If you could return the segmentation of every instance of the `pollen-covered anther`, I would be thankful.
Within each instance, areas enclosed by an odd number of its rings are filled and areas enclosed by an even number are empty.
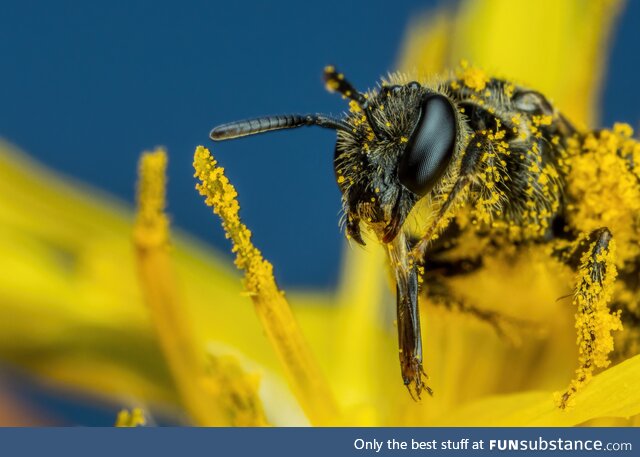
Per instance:
[[[168,159],[165,150],[160,148],[152,152],[145,152],[139,162],[139,176],[137,196],[138,202],[137,216],[134,233],[135,241],[138,246],[156,246],[166,244],[168,237],[169,220],[164,211],[166,206],[165,197],[166,179],[165,175]]]

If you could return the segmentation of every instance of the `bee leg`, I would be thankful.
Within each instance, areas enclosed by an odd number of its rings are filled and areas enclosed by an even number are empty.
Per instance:
[[[470,184],[472,176],[475,174],[480,164],[480,159],[484,152],[491,148],[490,141],[483,135],[476,134],[471,138],[462,158],[460,168],[459,176],[448,196],[440,208],[437,215],[422,237],[415,245],[412,250],[412,257],[419,263],[423,263],[425,254],[430,243],[441,221],[445,219],[449,210],[452,206],[463,194],[465,189]]]
[[[611,313],[609,306],[617,273],[615,265],[615,249],[613,237],[608,228],[604,227],[593,231],[587,236],[577,240],[575,247],[572,252],[565,252],[561,259],[576,271],[576,283],[573,302],[577,307],[576,321],[577,339],[579,350],[579,364],[574,377],[566,391],[558,399],[559,406],[563,409],[570,405],[574,396],[591,378],[595,368],[610,365],[609,354],[613,349],[612,331],[621,329],[620,313]]]
[[[420,400],[421,391],[425,390],[431,395],[431,389],[427,386],[423,378],[428,378],[422,367],[423,358],[419,310],[418,305],[418,267],[409,258],[408,251],[409,245],[404,232],[400,232],[393,242],[387,245],[389,260],[395,275],[397,302],[397,323],[399,355],[402,379],[410,394],[414,400]]]
[[[403,381],[413,399],[418,401],[424,389],[432,396],[433,392],[422,378],[428,379],[422,365],[422,347],[420,321],[418,302],[418,282],[416,269],[412,268],[405,281],[397,283],[397,322],[400,364]]]

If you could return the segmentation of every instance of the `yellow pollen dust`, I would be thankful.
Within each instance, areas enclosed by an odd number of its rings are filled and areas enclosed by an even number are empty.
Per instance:
[[[330,79],[328,80],[327,80],[325,85],[328,91],[333,92],[335,92],[339,87],[339,82],[334,79]]]
[[[463,80],[465,86],[475,91],[479,92],[484,90],[489,79],[488,75],[482,70],[478,68],[470,66],[466,59],[460,62],[460,69],[456,72],[458,77]]]
[[[358,113],[362,112],[362,109],[361,108],[355,100],[350,100],[349,103],[349,109],[351,113]]]
[[[143,412],[141,408],[135,408],[130,411],[125,409],[121,410],[118,414],[115,425],[117,427],[133,427],[144,426],[147,422]]]
[[[509,83],[510,84],[505,85],[504,90],[505,95],[509,98],[511,98],[515,90],[515,86],[513,84]]]

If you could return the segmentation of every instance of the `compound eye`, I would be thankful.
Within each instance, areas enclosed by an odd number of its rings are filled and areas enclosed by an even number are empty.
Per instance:
[[[409,140],[399,163],[398,176],[400,183],[408,189],[418,195],[423,196],[433,189],[438,180],[443,174],[453,155],[457,133],[456,117],[453,106],[446,97],[438,94],[430,94],[422,102],[420,108],[420,117]]]

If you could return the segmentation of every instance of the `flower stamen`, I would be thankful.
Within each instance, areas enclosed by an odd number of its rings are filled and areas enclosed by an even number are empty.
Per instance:
[[[317,425],[336,425],[337,408],[332,394],[304,338],[287,301],[275,282],[272,264],[264,259],[261,253],[251,242],[251,233],[239,218],[239,206],[236,190],[224,174],[224,169],[218,166],[216,161],[206,148],[199,146],[195,152],[194,161],[195,175],[200,181],[196,188],[205,199],[205,203],[221,218],[223,227],[233,245],[232,252],[236,253],[235,265],[245,271],[245,287],[253,302],[259,318],[268,338],[282,362],[292,388],[312,424]]]
[[[134,232],[134,242],[142,289],[153,320],[159,342],[181,398],[193,420],[199,425],[214,426],[244,426],[267,425],[260,400],[257,394],[257,383],[245,383],[245,376],[238,375],[240,368],[228,363],[224,366],[218,365],[218,370],[212,370],[211,361],[195,339],[189,326],[183,300],[179,293],[169,253],[169,220],[165,213],[166,199],[165,200],[167,155],[163,149],[143,154],[139,164],[138,209]],[[249,414],[243,408],[229,409],[230,398],[241,404],[253,405]],[[236,385],[228,381],[233,375]]]

